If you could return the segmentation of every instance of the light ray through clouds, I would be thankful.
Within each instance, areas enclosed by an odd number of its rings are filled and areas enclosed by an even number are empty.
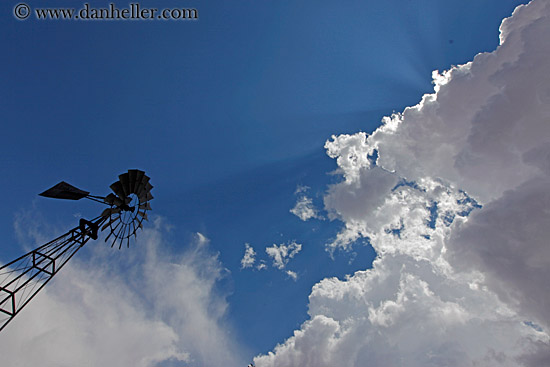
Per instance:
[[[358,272],[344,280],[326,278],[314,286],[309,298],[309,319],[289,338],[269,353],[255,358],[256,367],[285,366],[455,366],[550,366],[550,285],[549,218],[550,198],[550,74],[550,2],[535,0],[526,6],[520,6],[501,25],[501,44],[494,52],[479,54],[471,62],[434,75],[435,93],[424,96],[419,104],[383,120],[384,124],[368,137],[365,133],[335,136],[326,143],[327,154],[337,161],[343,181],[330,187],[325,197],[325,207],[331,217],[343,221],[344,228],[327,248],[351,249],[358,238],[368,238],[378,254],[372,269]]]

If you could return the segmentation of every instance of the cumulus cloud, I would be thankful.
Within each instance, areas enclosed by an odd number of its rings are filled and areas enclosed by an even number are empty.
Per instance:
[[[295,206],[289,211],[295,215],[303,221],[306,221],[313,218],[321,219],[322,218],[317,209],[314,205],[312,199],[306,195],[306,191],[310,188],[306,186],[298,186],[295,193],[298,197]]]
[[[550,177],[546,176],[531,180],[506,193],[499,199],[489,203],[480,211],[473,213],[468,221],[457,227],[448,243],[449,257],[453,265],[459,270],[482,270],[487,284],[499,297],[519,310],[531,320],[537,320],[548,333],[550,329],[550,285],[547,280],[550,279],[550,252],[548,223],[550,223]]]
[[[297,243],[294,241],[288,244],[275,245],[274,243],[272,247],[266,247],[266,252],[273,260],[273,266],[281,270],[285,268],[289,261],[291,259],[297,254],[301,251],[302,245]]]
[[[248,268],[252,267],[254,265],[256,253],[250,244],[246,243],[245,246],[245,253],[242,259],[241,260],[241,269]]]
[[[216,254],[209,250],[208,239],[201,234],[197,234],[185,253],[175,254],[168,250],[163,237],[165,227],[158,218],[153,229],[144,229],[135,248],[125,252],[114,252],[99,242],[87,244],[94,247],[91,260],[76,256],[1,333],[0,351],[3,364],[11,366],[99,366],[146,366],[175,365],[196,366],[219,365],[238,366],[246,364],[225,320],[227,305],[224,295],[215,286],[226,273]]]
[[[550,364],[550,306],[548,280],[550,267],[549,238],[550,130],[550,43],[550,2],[535,0],[526,6],[520,6],[501,25],[501,44],[494,52],[479,54],[469,63],[441,73],[433,72],[435,93],[424,96],[419,104],[383,120],[383,125],[370,136],[364,133],[335,136],[326,143],[327,154],[336,160],[343,182],[330,186],[324,201],[331,218],[341,220],[345,227],[327,247],[349,249],[358,238],[367,238],[378,254],[372,269],[358,272],[344,280],[326,279],[314,286],[309,301],[309,319],[292,336],[269,353],[255,358],[257,367],[294,365],[318,367],[339,365],[354,366],[541,366]]]

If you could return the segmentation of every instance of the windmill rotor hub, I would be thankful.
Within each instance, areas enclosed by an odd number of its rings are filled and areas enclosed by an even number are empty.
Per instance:
[[[131,206],[131,207],[126,204],[124,204],[119,208],[123,211],[125,211],[134,212],[135,208],[135,206]]]
[[[130,170],[123,174],[119,175],[119,180],[113,183],[110,187],[114,192],[105,197],[105,203],[109,204],[111,208],[105,210],[103,215],[107,222],[101,229],[110,228],[110,233],[107,237],[106,242],[112,234],[114,237],[112,248],[118,240],[120,249],[125,239],[128,247],[131,236],[135,236],[138,229],[142,227],[143,220],[148,220],[147,211],[152,209],[149,202],[153,197],[150,191],[153,187],[149,182],[149,178],[143,171],[137,170]]]

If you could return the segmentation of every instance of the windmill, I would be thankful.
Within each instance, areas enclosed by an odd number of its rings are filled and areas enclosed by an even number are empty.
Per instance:
[[[150,192],[153,187],[149,182],[149,177],[142,171],[134,169],[120,175],[118,180],[110,186],[112,192],[104,197],[92,195],[88,192],[77,188],[63,181],[40,194],[42,196],[58,199],[79,200],[84,198],[104,204],[108,206],[99,216],[91,220],[81,218],[78,226],[55,239],[0,267],[0,332],[8,324],[75,254],[80,249],[91,239],[97,240],[99,230],[103,231],[109,228],[109,233],[104,241],[111,241],[111,248],[116,246],[120,249],[125,245],[129,248],[131,236],[136,237],[137,230],[143,227],[142,222],[147,219],[147,211],[151,210],[150,201],[154,198]]]

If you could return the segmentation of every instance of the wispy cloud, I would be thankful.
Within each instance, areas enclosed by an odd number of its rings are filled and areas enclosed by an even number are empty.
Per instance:
[[[154,228],[144,229],[135,247],[125,253],[114,251],[98,242],[91,252],[92,258],[85,260],[80,256],[75,257],[56,277],[2,333],[0,347],[3,364],[11,366],[24,365],[56,366],[69,365],[156,366],[168,361],[188,366],[219,365],[240,366],[246,364],[241,351],[224,320],[227,307],[226,296],[215,285],[227,272],[214,252],[209,249],[208,239],[201,234],[197,234],[184,253],[177,254],[170,251],[163,238],[165,227],[157,217]]]

